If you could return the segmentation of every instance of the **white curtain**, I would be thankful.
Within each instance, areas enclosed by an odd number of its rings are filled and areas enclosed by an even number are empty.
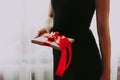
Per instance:
[[[51,48],[46,47],[42,47],[31,43],[31,38],[32,40],[35,36],[37,32],[37,30],[43,27],[45,19],[46,19],[48,10],[49,1],[47,0],[0,0],[0,76],[0,80],[2,80],[1,78],[3,78],[3,80],[52,80],[53,79],[52,74],[53,73],[52,66],[52,53]]]
[[[51,48],[40,46],[36,45],[31,43],[31,39],[33,39],[37,32],[41,27],[43,27],[45,20],[47,17],[49,2],[51,0],[0,0],[0,76],[0,80],[2,80],[1,77],[4,80],[53,80],[53,59],[52,52]],[[117,68],[120,63],[118,62],[119,60],[120,54],[119,56],[120,51],[119,48],[120,42],[119,44],[120,39],[119,34],[119,23],[120,15],[119,17],[120,11],[118,10],[119,6],[119,0],[111,0],[111,5],[110,22],[110,26],[112,42],[112,60],[111,58],[112,63],[111,65],[112,71],[111,76],[111,80],[117,80]],[[96,27],[95,19],[96,21],[95,15],[94,18],[92,22],[91,27],[94,33],[98,44],[98,40],[95,25]]]

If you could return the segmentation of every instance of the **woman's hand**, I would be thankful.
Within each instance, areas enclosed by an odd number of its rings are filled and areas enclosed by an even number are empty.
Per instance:
[[[110,80],[110,73],[108,71],[107,73],[103,72],[103,74],[101,76],[100,80]]]
[[[35,38],[37,38],[44,34],[45,33],[50,33],[50,28],[43,28],[39,30]]]

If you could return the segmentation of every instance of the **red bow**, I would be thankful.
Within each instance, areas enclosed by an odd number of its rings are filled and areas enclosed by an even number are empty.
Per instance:
[[[55,41],[59,46],[61,50],[61,54],[60,58],[56,72],[56,75],[60,77],[62,77],[65,71],[66,70],[67,70],[70,64],[72,57],[72,50],[70,41],[64,36],[63,35],[59,35],[59,32],[54,32],[52,35],[46,36],[48,39],[45,43],[44,41],[44,45],[50,46],[50,43]],[[66,50],[67,48],[69,52],[69,56],[68,63],[67,62],[67,56],[68,58],[67,54],[67,50]]]

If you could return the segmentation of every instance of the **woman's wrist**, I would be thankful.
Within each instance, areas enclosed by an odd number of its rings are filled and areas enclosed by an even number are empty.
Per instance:
[[[45,24],[47,27],[51,27],[53,24],[53,18],[52,17],[48,17],[46,21],[45,20]]]
[[[53,18],[52,17],[48,17],[46,21],[45,20],[45,24],[43,28],[49,30],[51,30],[53,23]]]
[[[108,75],[112,74],[111,73],[111,71],[110,67],[103,67],[103,74]]]

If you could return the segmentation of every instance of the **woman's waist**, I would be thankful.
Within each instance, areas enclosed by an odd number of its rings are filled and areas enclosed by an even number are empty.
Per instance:
[[[70,29],[67,30],[55,27],[53,27],[51,31],[55,32],[58,31],[61,35],[65,35],[66,37],[75,39],[75,43],[79,43],[84,46],[85,45],[91,45],[91,44],[96,46],[96,41],[94,36],[91,30],[92,29],[80,30],[79,32],[75,32],[68,30]]]
[[[83,40],[89,38],[90,35],[92,35],[92,33],[90,29],[89,28],[87,29],[80,29],[79,30],[77,29],[78,30],[74,29],[67,28],[67,29],[63,27],[61,27],[53,26],[51,30],[51,32],[55,32],[58,31],[61,35],[65,35],[65,36],[79,40]]]

